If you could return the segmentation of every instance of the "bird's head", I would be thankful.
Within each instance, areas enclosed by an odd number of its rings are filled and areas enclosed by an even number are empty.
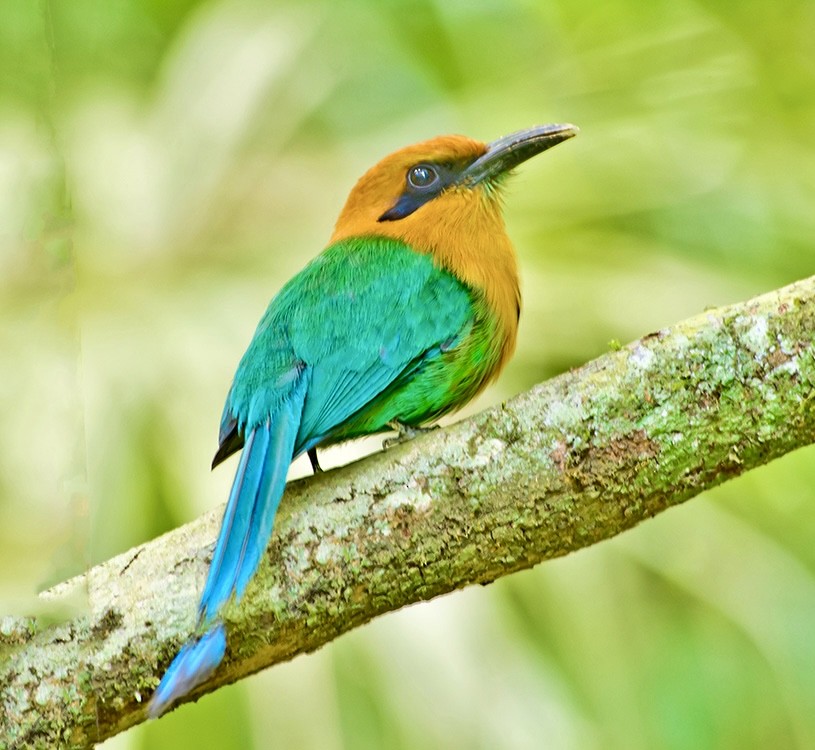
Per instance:
[[[401,149],[387,156],[365,173],[352,189],[336,225],[332,241],[358,236],[386,236],[405,241],[420,251],[437,252],[460,232],[466,235],[502,227],[499,187],[508,173],[520,163],[575,135],[578,129],[571,125],[547,125],[535,127],[486,143],[458,135],[442,136]]]

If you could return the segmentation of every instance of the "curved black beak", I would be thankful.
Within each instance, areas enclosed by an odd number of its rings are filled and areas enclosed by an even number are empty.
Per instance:
[[[572,124],[548,124],[527,129],[502,137],[488,144],[488,151],[471,164],[460,174],[457,184],[464,186],[472,186],[492,179],[506,173],[516,166],[534,156],[576,135],[580,130]]]

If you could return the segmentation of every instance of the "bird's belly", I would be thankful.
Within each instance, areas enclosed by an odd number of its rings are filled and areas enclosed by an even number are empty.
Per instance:
[[[467,342],[424,363],[410,377],[400,380],[385,390],[347,420],[329,433],[321,443],[325,445],[390,429],[389,424],[395,421],[412,426],[420,426],[462,407],[478,394],[497,372],[500,347],[482,346],[477,337],[471,337]]]

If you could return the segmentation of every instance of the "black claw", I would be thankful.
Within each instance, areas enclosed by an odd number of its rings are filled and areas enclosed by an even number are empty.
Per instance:
[[[314,474],[321,473],[323,471],[319,464],[316,447],[308,450],[307,454],[311,464]]]

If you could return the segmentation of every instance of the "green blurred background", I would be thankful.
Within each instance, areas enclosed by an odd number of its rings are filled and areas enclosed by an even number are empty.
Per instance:
[[[486,140],[537,122],[572,121],[582,128],[579,138],[523,166],[507,192],[507,219],[523,272],[525,306],[517,355],[502,378],[470,410],[482,408],[606,351],[611,340],[627,341],[715,305],[741,300],[811,274],[815,263],[815,5],[809,0],[783,2],[586,0],[212,2],[147,0],[4,0],[0,8],[0,583],[3,611],[30,611],[32,592],[195,517],[225,500],[233,466],[208,473],[222,403],[236,364],[271,294],[323,246],[349,188],[366,167],[397,147],[441,133],[460,132]],[[609,542],[504,580],[389,615],[311,655],[272,669],[105,743],[105,750],[232,748],[372,749],[385,748],[815,748],[815,452],[807,448],[695,500]],[[334,451],[328,465],[378,446],[375,442]]]

